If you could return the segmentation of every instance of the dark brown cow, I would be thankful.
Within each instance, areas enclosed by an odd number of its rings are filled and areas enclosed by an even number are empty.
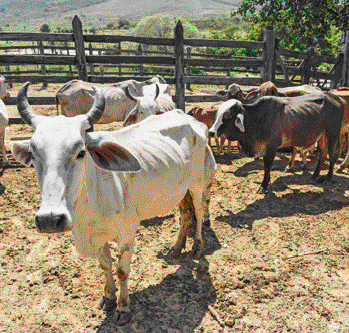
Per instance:
[[[262,97],[252,104],[243,104],[239,101],[230,100],[222,104],[218,109],[216,120],[208,133],[213,137],[219,137],[224,134],[230,140],[239,142],[247,155],[257,157],[263,156],[264,162],[264,178],[258,192],[266,192],[270,177],[270,171],[278,147],[299,147],[306,148],[311,145],[324,133],[327,141],[330,163],[329,170],[327,176],[319,177],[321,166],[326,158],[326,152],[320,147],[319,161],[312,177],[321,183],[332,179],[334,165],[338,156],[335,146],[339,138],[344,111],[344,104],[340,98],[330,93],[325,92],[290,98],[286,97]]]
[[[336,89],[332,89],[330,92],[338,96],[343,100],[344,106],[345,107],[344,114],[342,122],[341,134],[342,134],[341,138],[344,143],[344,141],[343,136],[347,133],[349,133],[349,88],[347,87],[337,87]],[[337,170],[337,172],[342,172],[349,164],[349,142],[348,142],[346,155],[344,159]],[[342,151],[342,146],[341,149]]]

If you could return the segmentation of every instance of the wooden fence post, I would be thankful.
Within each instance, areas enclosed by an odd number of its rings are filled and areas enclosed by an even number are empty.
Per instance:
[[[342,34],[342,51],[344,55],[343,62],[343,66],[341,84],[342,86],[347,87],[349,86],[349,29]]]
[[[83,33],[82,24],[80,20],[77,15],[73,18],[72,24],[74,37],[76,56],[76,65],[78,69],[78,73],[79,79],[84,81],[88,81],[87,65],[85,51]]]
[[[344,56],[342,52],[339,52],[336,57],[336,60],[334,65],[330,72],[331,73],[333,73],[333,80],[331,80],[330,85],[330,89],[334,89],[340,82],[343,69],[343,56]]]
[[[66,49],[68,57],[70,54],[69,49],[68,42],[64,42],[65,44]],[[70,75],[73,75],[73,72],[72,65],[69,65],[69,71]]]
[[[140,64],[139,67],[139,73],[140,77],[143,77],[144,75],[144,68],[143,64]],[[138,44],[138,50],[137,55],[140,55],[140,57],[143,53],[142,45],[140,44]]]
[[[261,74],[262,82],[273,81],[275,77],[276,63],[275,57],[276,39],[276,32],[274,31],[272,26],[267,26],[263,34],[263,42],[264,44],[262,52],[262,59]]]
[[[90,75],[95,75],[94,68],[94,63],[90,63],[89,65],[90,69]],[[93,55],[93,51],[92,44],[90,41],[89,46],[89,55]]]
[[[182,24],[179,19],[174,29],[174,51],[175,67],[174,65],[175,71],[175,80],[176,102],[176,107],[185,111],[185,98],[184,75],[184,39],[183,34],[184,32]]]
[[[231,67],[228,67],[227,70],[227,77],[230,77],[231,75]],[[229,50],[227,55],[227,59],[231,59],[232,55],[232,51],[230,50]],[[229,87],[229,84],[227,82],[226,87],[226,91]]]
[[[191,75],[191,69],[189,64],[187,64],[186,69],[186,75],[189,76]],[[191,46],[187,47],[187,59],[190,59],[191,57],[191,47],[189,47]],[[186,85],[186,89],[191,90],[191,86],[190,83],[187,83]]]
[[[305,70],[303,79],[302,84],[309,84],[311,76],[312,68],[312,58],[315,52],[315,49],[312,47],[311,46],[308,50],[305,65]]]
[[[117,51],[117,55],[121,55],[121,42],[118,43]],[[122,74],[122,66],[120,62],[119,64],[119,76],[123,75]]]
[[[44,55],[44,51],[43,42],[41,41],[39,41],[39,51],[40,55]],[[46,68],[45,64],[42,64],[41,67],[41,74],[42,76],[46,76]],[[48,85],[46,81],[44,81],[42,87],[43,88],[41,89],[49,87],[48,86]]]

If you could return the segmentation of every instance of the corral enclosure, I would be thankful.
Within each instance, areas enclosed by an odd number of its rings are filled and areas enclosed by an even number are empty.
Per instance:
[[[278,86],[286,86],[313,83],[325,90],[339,85],[349,86],[348,72],[349,56],[349,31],[342,34],[342,51],[335,57],[315,54],[314,47],[305,52],[297,52],[278,47],[277,32],[270,27],[265,30],[262,41],[223,40],[183,38],[183,25],[178,21],[174,29],[174,38],[157,38],[129,36],[84,34],[82,24],[76,15],[72,21],[73,33],[12,33],[0,32],[0,41],[12,41],[28,44],[15,47],[1,45],[0,50],[0,64],[4,69],[3,74],[9,82],[43,82],[44,86],[50,83],[62,83],[78,78],[85,81],[103,83],[114,83],[129,79],[146,80],[149,75],[163,75],[168,84],[174,84],[176,106],[184,110],[185,102],[193,102],[218,101],[217,96],[185,96],[185,87],[189,89],[191,84],[227,86],[232,83],[244,85],[257,85],[270,80]],[[223,55],[205,54],[206,47],[215,47],[229,50]],[[54,99],[42,98],[31,100],[31,104],[55,104]],[[251,57],[238,55],[241,50],[253,50],[257,56]],[[164,52],[149,50],[149,46],[160,46],[167,50]],[[22,65],[40,66],[40,70],[33,68],[29,70]],[[12,98],[6,103],[14,104],[16,99]]]
[[[213,146],[218,166],[218,170],[212,192],[211,215],[211,227],[204,229],[204,256],[198,261],[190,257],[192,238],[179,260],[169,259],[167,253],[173,244],[178,231],[179,215],[176,209],[163,216],[142,222],[138,232],[129,285],[133,316],[129,325],[119,328],[114,325],[110,314],[106,315],[96,307],[103,292],[103,273],[95,260],[81,258],[74,248],[70,233],[59,235],[41,235],[35,230],[33,217],[41,202],[33,168],[24,168],[12,159],[13,167],[0,170],[0,331],[7,332],[177,332],[349,332],[348,302],[349,288],[348,236],[349,175],[347,170],[342,174],[335,174],[333,183],[325,186],[311,181],[310,176],[315,167],[315,158],[311,160],[305,173],[298,168],[294,173],[283,173],[289,156],[279,153],[274,163],[269,191],[266,195],[256,193],[263,176],[263,161],[248,158],[234,147],[232,155],[218,153]],[[42,90],[41,85],[30,85],[28,94],[34,102],[33,108],[38,114],[56,115],[56,107],[45,102],[52,100],[60,84],[50,84]],[[198,89],[191,92],[183,89],[188,110],[197,99],[202,107],[210,105],[208,97],[201,100],[196,96],[214,96],[215,88]],[[27,125],[17,124],[6,128],[6,145],[9,151],[12,140],[31,136],[32,130]],[[121,124],[97,125],[95,129],[117,129]],[[10,116],[15,117],[17,113],[14,105],[9,105]],[[10,89],[11,96],[17,96],[18,87]],[[113,257],[116,261],[116,247],[113,245]],[[27,81],[24,77],[17,82]]]

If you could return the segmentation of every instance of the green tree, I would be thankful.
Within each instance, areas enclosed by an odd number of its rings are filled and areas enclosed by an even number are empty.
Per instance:
[[[181,18],[176,18],[168,14],[156,14],[156,15],[145,17],[142,19],[132,31],[133,36],[145,37],[174,38],[174,29],[177,21],[180,19],[184,29],[184,38],[198,38],[202,37],[198,29],[191,23]],[[166,46],[165,48],[166,52],[167,50]]]
[[[51,31],[49,26],[47,25],[49,24],[43,24],[40,29],[41,32],[46,33]]]
[[[253,25],[250,25],[250,30],[247,34],[259,35],[265,29],[266,25],[272,25],[277,32],[282,46],[293,49],[302,51],[311,46],[316,48],[318,52],[335,54],[338,50],[339,44],[334,47],[333,43],[337,40],[341,32],[349,29],[349,0],[314,0],[310,1],[306,0],[242,0],[239,4],[238,9],[232,13],[232,16],[241,15],[244,17],[250,14]]]

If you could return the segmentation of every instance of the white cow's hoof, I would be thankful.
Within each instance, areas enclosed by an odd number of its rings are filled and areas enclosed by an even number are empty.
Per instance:
[[[127,311],[119,310],[117,309],[114,314],[113,320],[118,326],[122,326],[127,324],[130,320],[132,316],[131,312]]]
[[[104,311],[109,311],[116,307],[116,298],[111,298],[111,299],[105,296],[103,296],[100,301],[99,304],[99,308]]]

